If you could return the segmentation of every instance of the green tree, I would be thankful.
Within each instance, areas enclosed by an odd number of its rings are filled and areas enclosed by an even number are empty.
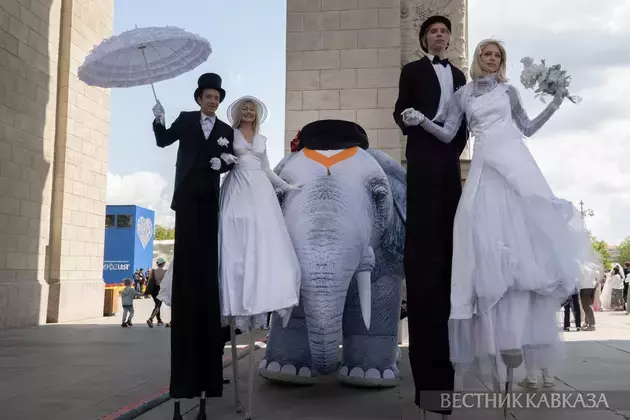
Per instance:
[[[630,237],[627,237],[621,242],[617,248],[618,255],[617,262],[618,262],[623,266],[626,261],[630,261]]]
[[[604,241],[598,239],[595,235],[590,234],[591,239],[594,250],[598,252],[602,259],[604,266],[604,270],[610,270],[612,265],[612,261],[610,253],[608,250],[608,244]]]
[[[158,225],[155,226],[154,239],[157,240],[174,240],[175,238],[175,229],[170,228],[166,228],[162,226]]]

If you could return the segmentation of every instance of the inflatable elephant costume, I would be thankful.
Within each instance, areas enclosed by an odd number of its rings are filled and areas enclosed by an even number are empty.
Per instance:
[[[406,172],[402,166],[382,151],[370,149],[366,132],[356,123],[337,120],[321,120],[305,126],[301,132],[299,150],[284,158],[275,169],[276,173],[288,182],[302,187],[297,191],[291,191],[279,197],[287,225],[301,265],[302,279],[300,305],[294,309],[287,327],[283,328],[281,319],[274,317],[265,355],[259,366],[260,375],[270,380],[292,383],[314,383],[320,375],[337,372],[340,381],[359,386],[395,386],[400,379],[397,364],[399,353],[397,342],[403,272],[404,229],[406,205]],[[339,344],[343,344],[343,355],[339,361]]]

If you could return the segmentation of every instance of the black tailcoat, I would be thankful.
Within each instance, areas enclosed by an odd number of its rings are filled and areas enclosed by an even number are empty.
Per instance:
[[[222,153],[233,154],[233,128],[216,118],[212,131],[207,140],[202,129],[200,112],[182,112],[168,129],[154,121],[153,127],[158,147],[166,147],[179,140],[173,201],[171,206],[176,212],[175,241],[174,258],[177,262],[174,266],[172,293],[171,368],[170,394],[174,398],[198,398],[203,390],[207,397],[222,397],[223,381],[222,355],[225,339],[221,324],[218,272],[218,230],[220,173],[225,172],[232,167],[221,160],[222,168],[218,171],[211,169],[210,160],[214,157],[220,158]],[[217,142],[222,137],[229,141],[228,146],[222,146]]]
[[[402,67],[399,85],[399,95],[395,105],[394,118],[404,134],[408,136],[406,149],[407,169],[407,202],[406,237],[404,261],[407,297],[408,324],[410,341],[409,354],[416,391],[416,404],[422,408],[436,407],[439,402],[439,394],[421,391],[453,391],[454,374],[449,355],[448,320],[450,313],[450,296],[453,223],[456,210],[461,193],[461,175],[459,159],[466,145],[468,137],[465,120],[451,143],[445,144],[418,126],[404,127],[400,113],[408,108],[414,108],[432,120],[438,111],[441,89],[437,75],[430,60],[425,57]],[[451,65],[455,91],[466,84],[465,76],[460,70]],[[433,410],[448,415],[451,410],[443,411]]]

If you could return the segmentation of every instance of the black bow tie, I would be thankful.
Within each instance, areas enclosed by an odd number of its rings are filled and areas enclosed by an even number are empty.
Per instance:
[[[448,59],[441,59],[437,56],[434,56],[433,60],[432,61],[433,64],[440,64],[445,67],[448,65]]]

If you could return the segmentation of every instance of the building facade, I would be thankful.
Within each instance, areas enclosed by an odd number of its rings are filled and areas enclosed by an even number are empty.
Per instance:
[[[1,0],[0,5],[0,329],[51,322],[59,322],[103,316],[103,252],[108,138],[109,134],[109,91],[87,86],[77,78],[77,69],[93,46],[111,34],[113,25],[113,0]]]
[[[448,56],[451,61],[466,73],[468,72],[467,55],[467,0],[287,0],[287,53],[285,141],[285,153],[290,151],[290,142],[304,125],[319,119],[336,118],[357,122],[366,130],[372,147],[380,149],[404,164],[405,139],[393,120],[393,108],[398,92],[398,84],[401,66],[423,56],[418,40],[419,25],[429,16],[439,14],[449,17],[453,24],[453,34]],[[469,159],[468,149],[462,158]]]

